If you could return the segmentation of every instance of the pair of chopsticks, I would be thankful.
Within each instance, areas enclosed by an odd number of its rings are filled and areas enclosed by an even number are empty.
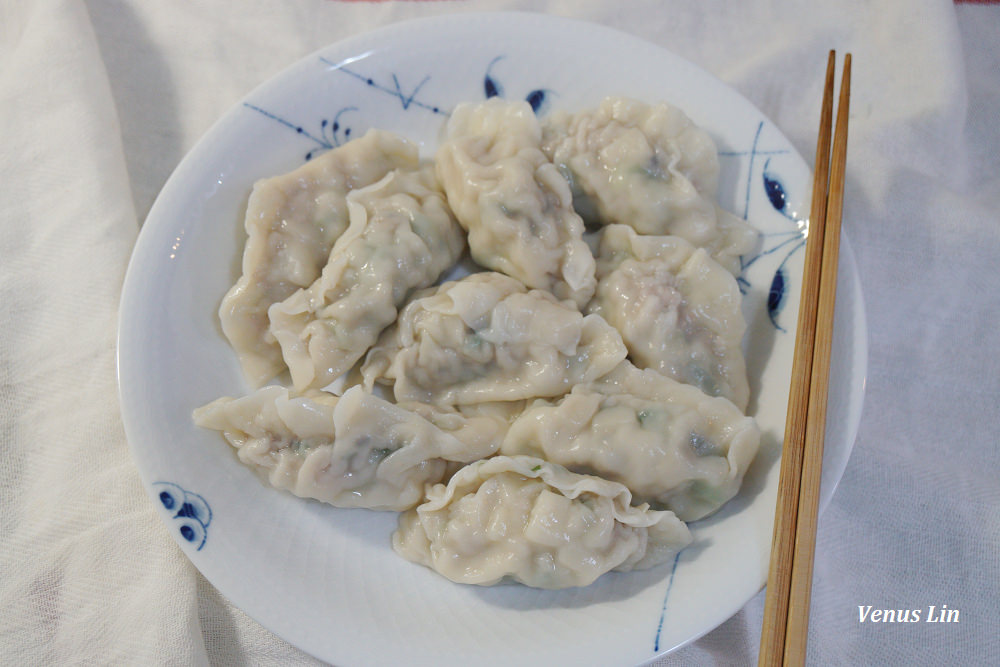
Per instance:
[[[804,272],[783,449],[759,658],[759,665],[802,665],[805,660],[827,402],[843,198],[850,88],[851,54],[845,55],[831,157],[831,126],[833,122],[834,79],[836,54],[831,50],[828,61],[814,173],[813,196],[805,255]]]

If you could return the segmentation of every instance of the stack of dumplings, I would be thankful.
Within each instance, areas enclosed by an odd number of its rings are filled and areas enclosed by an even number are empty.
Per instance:
[[[607,572],[651,568],[671,560],[693,540],[686,523],[711,515],[736,495],[759,446],[760,428],[745,413],[750,396],[741,344],[746,327],[734,270],[757,241],[753,229],[715,204],[719,165],[714,143],[677,108],[610,97],[591,110],[539,120],[527,103],[492,99],[453,110],[434,160],[420,160],[416,143],[375,129],[314,159],[292,172],[256,183],[248,204],[242,275],[223,299],[218,316],[254,392],[245,396],[220,398],[193,411],[197,425],[221,432],[242,461],[275,488],[340,507],[402,512],[392,543],[397,553],[456,582],[485,586],[510,581],[545,589],[587,586]]]

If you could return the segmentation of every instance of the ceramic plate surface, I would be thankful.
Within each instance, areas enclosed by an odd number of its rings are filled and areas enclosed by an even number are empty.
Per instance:
[[[163,189],[140,233],[124,286],[119,335],[119,380],[124,420],[133,455],[154,503],[186,555],[225,596],[268,628],[305,651],[334,664],[555,664],[598,665],[643,663],[709,631],[730,617],[761,589],[766,578],[801,274],[811,171],[786,138],[750,103],[706,73],[656,46],[599,26],[532,14],[464,14],[398,24],[333,45],[301,61],[255,91],[219,121],[183,161]],[[378,127],[418,140],[426,156],[432,155],[443,124],[454,105],[495,95],[529,100],[538,114],[591,107],[609,93],[678,105],[717,140],[722,168],[720,203],[762,231],[760,248],[744,259],[739,281],[745,292],[746,347],[753,397],[750,408],[765,433],[762,448],[739,496],[714,517],[691,525],[696,541],[673,562],[652,571],[607,575],[588,588],[546,592],[513,585],[485,588],[458,585],[393,553],[389,542],[398,514],[339,509],[272,490],[239,461],[218,433],[197,429],[191,421],[191,410],[220,396],[249,393],[234,355],[221,334],[216,313],[221,297],[237,278],[244,239],[242,218],[253,181],[295,168],[309,158]],[[848,459],[860,417],[867,352],[863,302],[853,257],[845,239],[842,250],[823,498],[828,501]]]

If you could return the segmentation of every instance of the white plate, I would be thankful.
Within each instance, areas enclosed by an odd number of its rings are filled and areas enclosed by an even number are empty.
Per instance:
[[[531,14],[465,14],[398,24],[333,45],[301,61],[255,91],[219,121],[182,162],[163,189],[140,234],[124,285],[119,336],[119,383],[126,430],[136,464],[167,525],[190,560],[230,600],[280,636],[316,656],[336,664],[631,664],[645,662],[709,631],[741,608],[763,586],[768,560],[802,259],[802,219],[808,212],[810,170],[787,140],[753,105],[703,71],[653,45],[600,26]],[[692,525],[696,541],[675,563],[648,572],[608,575],[584,590],[542,591],[516,586],[485,588],[457,585],[394,554],[389,543],[397,514],[334,508],[272,490],[241,464],[218,434],[194,428],[190,411],[216,397],[248,392],[234,355],[221,335],[216,315],[220,298],[237,277],[243,240],[242,214],[253,181],[294,168],[310,156],[377,126],[417,139],[429,155],[448,112],[457,102],[481,100],[488,94],[533,100],[542,115],[553,108],[582,109],[609,93],[677,104],[718,140],[723,168],[721,203],[762,229],[764,241],[743,272],[753,411],[765,433],[764,447],[739,496],[715,517]],[[828,500],[846,465],[860,416],[866,360],[864,309],[851,250],[843,245],[823,499]]]

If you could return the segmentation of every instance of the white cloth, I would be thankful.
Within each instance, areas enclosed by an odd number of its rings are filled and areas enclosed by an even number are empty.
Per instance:
[[[0,412],[0,664],[313,664],[317,661],[272,635],[226,601],[182,556],[146,496],[129,457],[118,410],[114,365],[117,304],[130,248],[156,194],[183,155],[221,114],[259,83],[326,43],[397,20],[438,13],[514,7],[575,16],[613,26],[662,45],[719,76],[760,107],[811,161],[826,51],[852,52],[855,63],[845,227],[858,258],[869,319],[870,362],[863,422],[847,472],[820,523],[809,644],[810,664],[1000,664],[996,603],[1000,598],[1000,334],[995,323],[1000,307],[1000,122],[1000,7],[956,6],[945,0],[688,2],[362,2],[245,0],[239,3],[45,0],[7,0],[0,5]],[[764,599],[760,595],[721,627],[656,664],[754,664]],[[946,605],[961,612],[959,624],[860,624],[858,605],[897,609]]]

